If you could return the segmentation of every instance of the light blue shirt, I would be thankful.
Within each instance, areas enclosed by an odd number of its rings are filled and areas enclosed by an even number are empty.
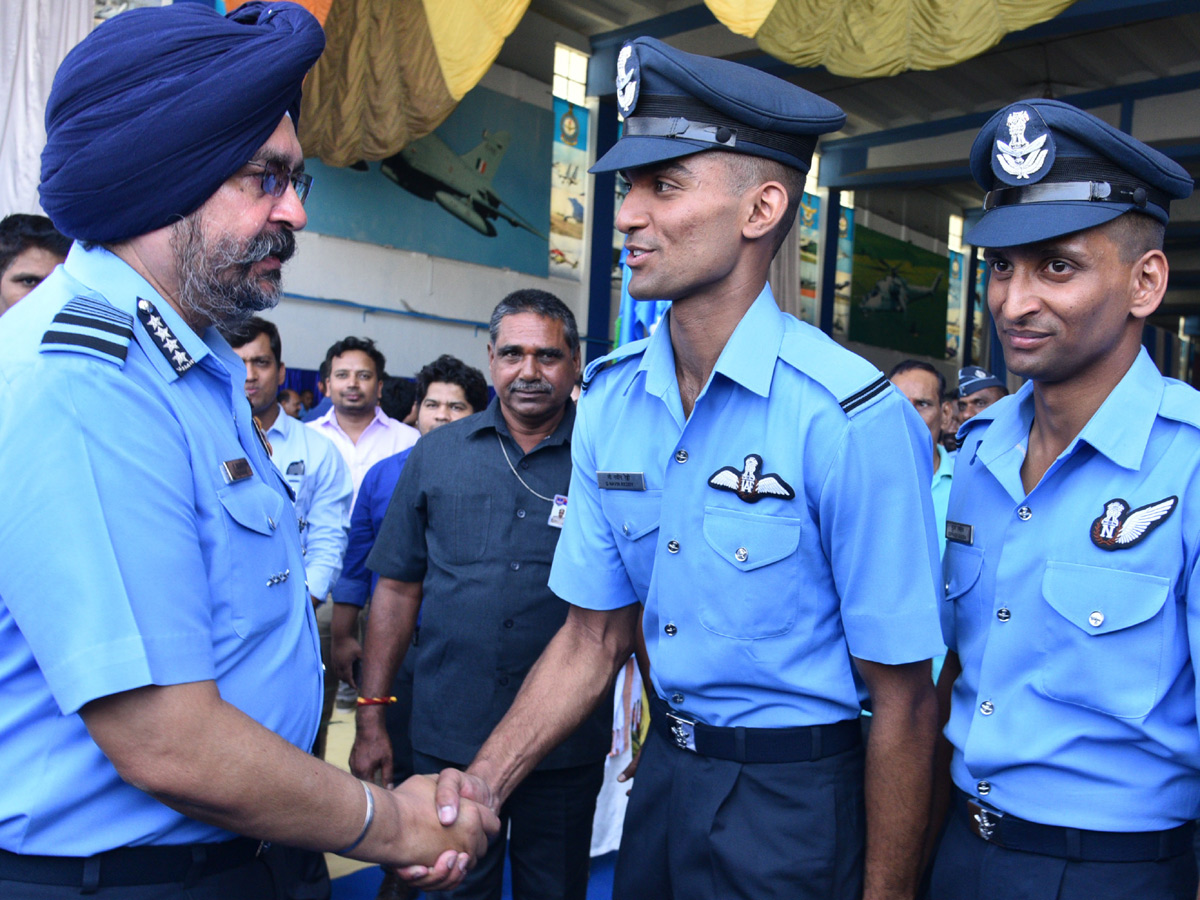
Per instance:
[[[267,432],[273,462],[295,494],[294,504],[298,520],[309,593],[323,602],[340,574],[346,549],[353,487],[348,466],[337,449],[328,438],[289,416],[280,407],[274,422]]]
[[[946,642],[962,659],[946,733],[953,745],[952,775],[958,787],[1007,813],[1040,823],[1102,831],[1164,830],[1200,816],[1200,744],[1194,663],[1200,650],[1200,611],[1187,601],[1200,547],[1200,395],[1188,386],[1160,375],[1144,351],[1092,418],[1027,496],[1019,475],[1035,410],[1031,383],[964,423],[948,515],[961,539],[949,541],[945,561],[947,600],[942,611]],[[1178,501],[1134,540],[1137,510],[1171,498]],[[1108,512],[1118,543],[1105,550],[1093,540]],[[1123,524],[1111,500],[1127,503]]]
[[[0,782],[0,848],[19,853],[82,856],[125,845],[225,841],[230,833],[185,817],[123,781],[88,733],[77,711],[91,700],[142,687],[214,680],[223,699],[300,748],[312,746],[321,707],[321,675],[315,619],[305,591],[299,535],[286,490],[255,430],[243,391],[244,365],[212,327],[198,337],[140,275],[108,251],[74,245],[65,264],[0,320],[0,643]],[[139,317],[139,298],[150,306]]]
[[[940,443],[935,443],[938,466],[933,474],[931,487],[935,520],[940,554],[944,556],[946,544],[945,527],[956,453],[946,451]]]
[[[927,428],[911,406],[871,365],[780,310],[765,287],[727,343],[689,418],[683,416],[667,319],[652,335],[589,367],[572,440],[573,464],[568,511],[548,583],[559,596],[581,607],[612,610],[640,601],[655,690],[673,706],[716,726],[781,727],[829,723],[859,716],[862,693],[850,657],[892,665],[928,659],[940,650],[936,548],[933,532]],[[760,457],[753,503],[709,483],[723,468],[742,473],[751,454]],[[644,490],[611,489],[624,480],[644,481]],[[781,484],[792,490],[793,499],[771,494]]]

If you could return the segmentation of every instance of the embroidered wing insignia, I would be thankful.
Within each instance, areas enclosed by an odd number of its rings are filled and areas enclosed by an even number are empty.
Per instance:
[[[713,474],[707,482],[711,487],[736,493],[741,500],[753,504],[764,497],[776,497],[787,500],[795,499],[795,492],[778,474],[772,473],[759,474],[762,468],[761,455],[751,454],[745,457],[743,469],[739,471],[731,466],[723,467]]]
[[[1090,533],[1092,542],[1101,549],[1111,551],[1130,547],[1138,543],[1167,519],[1178,503],[1176,495],[1131,511],[1128,503],[1118,497],[1104,503],[1104,513],[1093,521]]]

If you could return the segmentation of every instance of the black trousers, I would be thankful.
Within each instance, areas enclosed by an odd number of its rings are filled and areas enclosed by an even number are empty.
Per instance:
[[[415,773],[413,765],[413,749],[411,739],[411,722],[413,705],[414,659],[417,649],[410,646],[393,682],[391,695],[396,697],[396,702],[385,707],[385,727],[393,750],[393,784],[399,784]]]
[[[1185,853],[1160,861],[1136,862],[1107,862],[1073,861],[1056,857],[1003,848],[983,840],[970,831],[960,815],[952,811],[937,852],[932,874],[929,897],[933,900],[1117,900],[1195,900],[1197,887],[1197,864],[1193,854]]]
[[[472,872],[455,891],[428,893],[429,900],[501,900],[504,858],[511,857],[513,900],[586,900],[590,861],[590,846],[596,800],[603,778],[604,760],[582,766],[533,772],[521,783],[501,809],[501,832]],[[464,766],[414,751],[413,757],[417,773],[435,773],[449,766]]]
[[[709,758],[676,748],[652,728],[642,754],[626,814],[614,885],[614,899],[627,900],[859,900],[861,896],[865,824],[862,747],[812,762],[746,764]]]
[[[275,900],[282,897],[272,872],[266,861],[260,858],[238,867],[198,878],[186,883],[176,882],[146,885],[126,885],[100,886],[97,890],[85,893],[81,885],[49,885],[0,880],[0,898],[7,900],[78,900],[82,897],[104,900]]]

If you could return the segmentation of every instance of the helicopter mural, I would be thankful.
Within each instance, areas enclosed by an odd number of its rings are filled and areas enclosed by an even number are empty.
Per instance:
[[[938,272],[929,286],[914,286],[900,273],[911,265],[906,259],[896,263],[866,254],[873,262],[868,264],[885,273],[866,294],[859,299],[858,306],[864,313],[881,312],[895,312],[906,313],[911,302],[930,298],[937,292],[943,277],[942,273]]]

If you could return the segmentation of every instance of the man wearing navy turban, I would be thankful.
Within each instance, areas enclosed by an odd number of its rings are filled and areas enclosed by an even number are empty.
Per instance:
[[[278,890],[259,854],[267,841],[407,867],[429,885],[453,886],[499,824],[490,811],[469,809],[465,826],[441,827],[435,816],[432,780],[414,777],[390,792],[308,756],[321,708],[321,680],[316,624],[308,599],[295,515],[242,393],[244,366],[216,329],[274,305],[310,185],[296,133],[302,79],[325,46],[320,24],[299,5],[251,2],[225,18],[195,3],[132,10],[101,25],[68,55],[57,75],[48,108],[40,197],[55,226],[76,241],[65,263],[0,321],[0,671],[7,698],[0,711],[0,896],[47,898],[91,893],[119,898],[269,899]]]

